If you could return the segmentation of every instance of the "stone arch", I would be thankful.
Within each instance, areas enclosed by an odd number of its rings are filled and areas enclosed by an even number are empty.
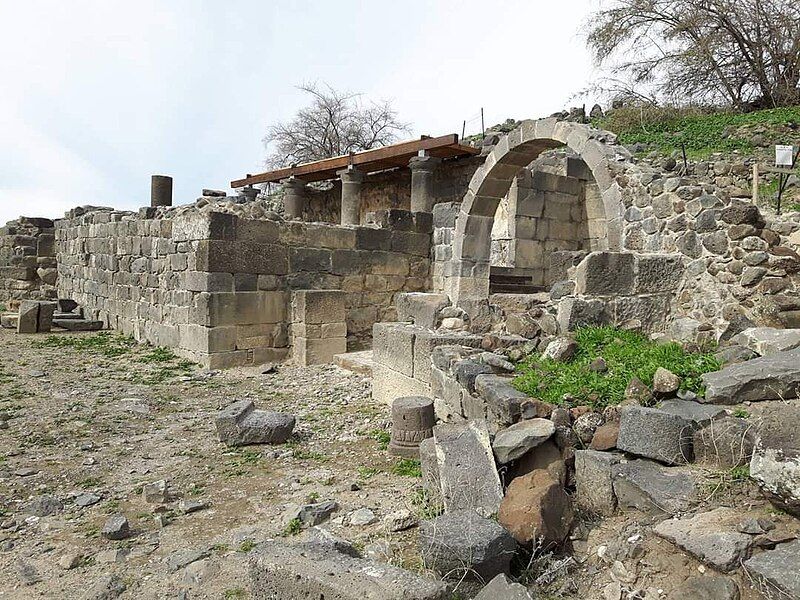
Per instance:
[[[500,202],[508,192],[516,176],[544,151],[566,145],[585,162],[600,191],[601,211],[605,219],[605,236],[594,249],[620,250],[622,246],[622,220],[624,212],[623,191],[625,184],[625,171],[632,164],[630,154],[616,143],[616,135],[586,125],[549,119],[523,121],[519,127],[501,139],[472,178],[462,202],[456,224],[452,258],[443,273],[442,290],[449,295],[453,303],[471,312],[477,303],[484,304],[489,294],[489,280],[491,233],[495,213]]]

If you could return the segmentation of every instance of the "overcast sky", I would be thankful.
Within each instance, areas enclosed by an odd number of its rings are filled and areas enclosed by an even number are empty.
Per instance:
[[[157,173],[175,177],[175,203],[193,202],[203,187],[227,189],[231,180],[261,170],[265,152],[261,140],[268,124],[289,118],[305,100],[295,85],[315,81],[393,102],[402,120],[412,123],[412,137],[460,132],[462,120],[477,116],[484,106],[487,126],[506,119],[545,116],[568,105],[570,97],[592,76],[592,66],[579,32],[588,11],[596,7],[596,0],[458,1],[429,0],[308,2],[299,0],[152,1],[0,0],[0,225],[20,215],[58,217],[74,205],[91,204],[133,209],[149,204],[149,175]],[[467,134],[479,131],[478,118],[469,124]]]

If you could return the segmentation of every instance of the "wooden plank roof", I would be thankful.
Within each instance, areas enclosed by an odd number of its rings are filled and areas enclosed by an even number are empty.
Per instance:
[[[279,181],[292,176],[307,182],[318,181],[335,178],[337,171],[352,165],[365,172],[372,172],[399,167],[407,167],[410,159],[422,150],[432,157],[447,158],[479,154],[480,150],[471,146],[459,144],[457,134],[450,134],[434,138],[425,136],[417,140],[413,140],[379,148],[279,169],[255,175],[248,175],[244,178],[230,182],[232,188],[239,188],[248,185]]]

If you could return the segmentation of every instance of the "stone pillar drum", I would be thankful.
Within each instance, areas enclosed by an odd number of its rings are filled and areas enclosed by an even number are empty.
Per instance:
[[[434,183],[434,173],[442,159],[429,156],[417,156],[410,159],[409,164],[411,171],[411,201],[410,208],[411,212],[432,212],[434,201],[433,185]]]
[[[341,200],[341,218],[340,223],[343,225],[360,225],[361,197],[361,186],[364,177],[364,173],[352,167],[348,168],[337,172],[341,180],[342,193]]]
[[[173,181],[172,177],[163,175],[151,175],[151,207],[168,207],[172,206],[172,201]]]
[[[295,177],[290,177],[281,181],[284,193],[284,212],[287,219],[301,219],[306,205],[306,182]]]
[[[388,449],[390,454],[415,459],[419,459],[419,446],[422,441],[433,436],[433,428],[435,424],[435,417],[433,399],[417,396],[396,398],[392,404],[392,429],[390,443]]]

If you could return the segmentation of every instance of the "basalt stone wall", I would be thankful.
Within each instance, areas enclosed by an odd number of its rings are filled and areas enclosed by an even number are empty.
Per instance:
[[[432,223],[431,214],[390,211],[377,220],[386,227],[343,227],[330,224],[247,219],[228,213],[181,209],[155,212],[145,209],[139,214],[110,211],[93,212],[60,220],[56,232],[59,266],[59,294],[76,300],[94,317],[106,321],[111,327],[157,345],[169,346],[210,367],[256,364],[283,358],[291,345],[291,292],[295,290],[343,290],[345,295],[348,346],[355,349],[369,344],[373,323],[394,318],[393,298],[397,292],[425,290],[430,287],[430,243]],[[162,218],[145,218],[156,213]]]
[[[52,220],[43,218],[21,217],[0,228],[0,302],[11,306],[24,299],[39,300],[48,300],[56,297],[55,285],[57,276],[54,242],[54,224]]]

